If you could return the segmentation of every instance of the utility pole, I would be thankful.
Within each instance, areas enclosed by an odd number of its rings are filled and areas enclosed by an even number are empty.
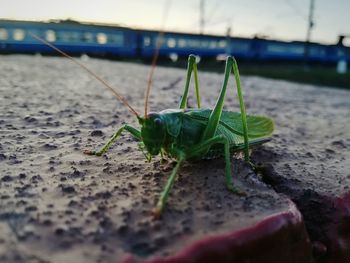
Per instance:
[[[306,68],[308,63],[309,57],[309,49],[311,36],[311,32],[314,26],[314,7],[315,5],[314,0],[310,0],[309,14],[308,19],[308,25],[306,39],[304,49],[304,63]]]
[[[231,55],[232,50],[231,49],[231,24],[230,22],[227,28],[226,35],[226,55]]]
[[[200,25],[200,34],[203,34],[204,33],[205,21],[205,2],[204,0],[200,0],[200,19],[199,23],[200,21],[199,27]]]

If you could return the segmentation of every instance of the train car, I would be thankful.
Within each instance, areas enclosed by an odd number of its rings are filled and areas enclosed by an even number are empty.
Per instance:
[[[130,28],[99,24],[88,24],[71,21],[63,21],[39,22],[4,20],[0,20],[0,53],[33,53],[56,54],[51,48],[35,39],[30,34],[34,34],[48,41],[69,54],[83,54],[124,58],[131,58],[150,59],[155,52],[159,32],[148,30],[138,30]],[[232,55],[240,59],[264,61],[279,61],[302,62],[306,57],[308,61],[318,63],[335,63],[341,60],[350,61],[350,48],[342,45],[324,45],[316,43],[306,43],[296,41],[290,42],[253,38],[254,39],[208,35],[203,35],[175,32],[164,32],[159,52],[160,56],[173,58],[186,57],[192,53],[204,58],[217,58],[223,55]],[[307,47],[307,57],[304,55]]]
[[[279,41],[271,40],[260,39],[259,42],[257,54],[257,59],[267,61],[283,60],[294,61],[302,60],[304,57],[304,52],[305,48],[304,43],[298,42],[283,42]]]
[[[228,38],[228,45],[227,54],[233,55],[237,58],[248,60],[254,59],[257,55],[256,41],[253,39],[243,38],[239,38],[235,37],[233,38]]]
[[[30,35],[33,34],[38,36],[53,44],[65,52],[72,54],[79,54],[104,55],[126,57],[134,57],[137,53],[137,33],[131,29],[126,28],[101,25],[92,25],[84,24],[72,21],[56,22],[50,22],[46,23],[42,22],[15,21],[5,20],[0,20],[0,52],[5,53],[53,53],[52,49],[37,40]]]
[[[238,58],[247,59],[255,58],[256,54],[254,47],[254,43],[251,39],[243,38],[233,38],[222,36],[202,35],[174,32],[165,32],[162,38],[162,43],[159,52],[160,56],[168,56],[175,55],[181,57],[186,57],[190,54],[195,54],[203,58],[215,58],[221,55],[232,55]],[[152,57],[155,51],[157,44],[158,32],[154,31],[145,31],[139,30],[139,38],[140,56],[146,58]]]
[[[350,48],[342,46],[336,45],[324,45],[317,43],[307,43],[298,41],[288,42],[272,40],[261,39],[257,41],[260,43],[255,45],[257,50],[256,53],[256,59],[266,61],[284,61],[301,62],[306,60],[310,62],[319,63],[335,63],[341,59],[345,60],[350,61]]]
[[[308,51],[307,52],[307,59],[312,62],[319,62],[324,63],[328,62],[328,58],[327,56],[329,52],[329,46],[319,44],[315,43],[309,43],[307,46]]]
[[[339,45],[329,45],[327,51],[327,62],[330,63],[336,63],[339,61],[344,60],[349,62],[350,64],[350,48],[345,46]]]
[[[214,58],[221,54],[225,54],[227,51],[227,39],[224,37],[208,35],[200,35],[183,33],[171,32],[165,32],[163,36],[160,38],[162,42],[160,46],[159,53],[160,56],[173,56],[185,57],[191,54],[195,54],[203,58]],[[139,36],[140,56],[144,58],[148,58],[152,57],[155,52],[157,46],[158,32],[156,31],[151,31],[139,30]]]

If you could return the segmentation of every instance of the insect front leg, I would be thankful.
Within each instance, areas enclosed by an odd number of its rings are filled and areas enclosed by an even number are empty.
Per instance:
[[[196,96],[198,108],[200,108],[200,100],[199,87],[198,72],[197,68],[196,57],[193,55],[189,55],[188,59],[187,74],[186,79],[185,88],[179,107],[181,109],[185,109],[187,106],[187,101],[189,89],[189,86],[191,78],[192,70],[194,73],[195,82]]]
[[[179,153],[179,155],[176,166],[175,167],[172,171],[170,176],[165,187],[164,188],[163,192],[161,194],[156,206],[153,211],[153,214],[156,219],[160,218],[162,212],[166,204],[169,193],[172,188],[173,185],[176,178],[177,173],[181,165],[185,159],[185,155],[182,152],[178,151]]]
[[[108,141],[101,149],[97,151],[85,150],[84,153],[88,155],[95,155],[100,156],[106,152],[110,147],[115,140],[119,137],[124,130],[128,131],[132,136],[139,140],[141,140],[141,132],[135,128],[127,124],[118,129],[118,130]]]
[[[225,183],[228,190],[235,193],[235,194],[242,195],[246,195],[246,193],[241,191],[234,186],[232,178],[231,167],[231,162],[230,145],[228,140],[225,136],[221,135],[219,135],[202,142],[193,148],[192,147],[190,152],[185,154],[187,154],[188,158],[202,156],[206,154],[210,148],[211,147],[216,144],[222,144],[224,147],[225,169]]]

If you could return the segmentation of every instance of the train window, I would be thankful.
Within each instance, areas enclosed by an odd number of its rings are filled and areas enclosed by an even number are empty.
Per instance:
[[[295,53],[295,54],[304,55],[304,45],[300,46],[291,46],[288,50],[288,52]]]
[[[289,45],[287,46],[282,44],[276,43],[278,44],[269,44],[267,47],[267,52],[274,53],[287,53],[297,55],[303,55],[304,53],[304,46],[294,45]]]
[[[55,42],[56,40],[56,35],[55,31],[51,30],[47,30],[46,33],[46,40],[49,42]]]
[[[225,48],[226,46],[226,41],[224,40],[220,40],[218,44],[219,48]]]
[[[217,43],[214,39],[213,41],[210,41],[209,48],[214,49],[218,48],[217,47]]]
[[[167,41],[167,45],[169,48],[173,48],[176,47],[176,40],[173,38],[169,38]]]
[[[310,51],[309,49],[310,55],[318,56],[316,55],[322,55],[322,56],[326,55],[326,54],[325,50],[321,47],[311,47]]]
[[[204,48],[208,48],[209,45],[209,41],[201,41],[201,47]]]
[[[8,38],[8,33],[6,29],[2,28],[0,28],[0,40],[7,40]]]
[[[143,45],[146,46],[150,46],[151,44],[151,38],[147,36],[145,37],[144,37],[143,41]]]
[[[85,32],[82,37],[82,40],[87,43],[91,43],[95,42],[94,34],[89,32]]]
[[[283,46],[275,45],[272,44],[271,46],[271,44],[267,46],[267,52],[276,53],[286,52],[285,51],[285,50]]]
[[[67,34],[66,32],[57,32],[57,39],[58,41],[62,41],[64,42],[68,41]]]
[[[194,39],[190,39],[189,41],[188,39],[188,46],[192,48],[199,48],[200,46],[200,41]]]
[[[36,40],[32,35],[39,36],[37,37],[45,38],[45,36],[43,36],[42,31],[37,29],[34,29],[30,28],[32,29],[28,29],[27,28],[26,33],[28,36],[28,37],[31,41],[35,40],[33,41],[37,42],[37,38]]]
[[[235,52],[248,52],[250,48],[250,43],[244,42],[237,42],[234,40],[233,40],[230,45],[234,53]]]
[[[76,32],[68,32],[63,31],[59,32],[58,32],[56,36],[56,39],[64,42],[75,42],[80,41],[80,34]]]
[[[124,35],[122,34],[115,34],[111,35],[108,35],[108,38],[109,42],[113,43],[114,44],[122,46],[124,43]]]
[[[70,41],[75,42],[80,42],[81,40],[81,36],[79,32],[69,32],[69,37]]]
[[[179,47],[183,48],[184,47],[186,46],[186,40],[184,39],[179,39],[178,42]]]
[[[344,56],[345,54],[342,49],[337,49],[337,56]]]
[[[96,37],[97,37],[97,42],[100,44],[106,44],[108,40],[108,38],[106,34],[104,33],[98,33]]]
[[[24,39],[25,35],[25,34],[24,30],[20,29],[15,29],[13,32],[13,39],[17,41],[22,41]]]

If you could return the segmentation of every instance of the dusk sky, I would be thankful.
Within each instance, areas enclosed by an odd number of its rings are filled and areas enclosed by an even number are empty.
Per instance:
[[[19,0],[0,0],[0,18],[5,19],[39,20],[60,19],[73,19],[79,21],[109,23],[140,28],[158,29],[162,27],[162,19],[166,2],[170,2],[166,17],[165,29],[188,32],[199,32],[199,0],[100,0]],[[306,35],[307,21],[310,0],[205,0],[205,33],[224,35],[229,25],[231,27],[231,36],[251,37],[258,35],[274,39],[291,40],[304,40]],[[339,34],[350,35],[350,0],[315,0],[314,18],[315,26],[311,36],[312,41],[326,43],[336,43]],[[349,39],[345,44],[350,45]]]

